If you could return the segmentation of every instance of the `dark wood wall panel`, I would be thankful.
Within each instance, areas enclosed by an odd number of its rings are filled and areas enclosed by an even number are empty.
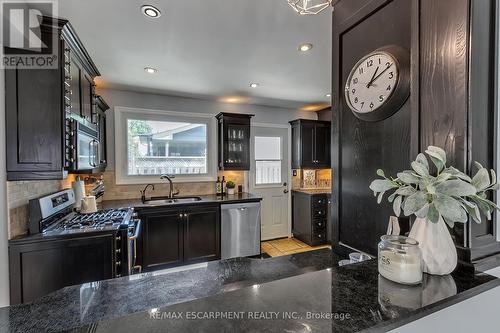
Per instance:
[[[461,170],[466,170],[468,149],[467,142],[467,112],[468,90],[468,51],[469,29],[468,23],[469,9],[468,0],[420,0],[420,109],[421,131],[421,150],[430,145],[441,147],[447,151],[449,160],[448,164],[456,167]],[[452,231],[452,235],[457,244],[465,245],[466,237],[463,225],[457,224]]]
[[[378,236],[384,232],[388,217],[392,214],[391,206],[385,202],[379,207],[367,187],[377,168],[383,168],[389,175],[406,168],[417,153],[432,144],[443,148],[448,152],[448,163],[470,174],[475,171],[472,167],[474,160],[489,168],[498,168],[494,160],[496,155],[495,123],[498,111],[496,105],[498,90],[496,57],[498,45],[496,31],[499,0],[344,0],[337,3],[333,15],[333,60],[332,167],[333,171],[332,222],[332,239],[334,243],[340,242],[374,254]],[[397,114],[379,123],[366,123],[355,118],[344,103],[343,86],[349,70],[362,55],[376,48],[389,43],[401,45],[411,50],[411,97]],[[471,223],[465,225],[457,223],[450,233],[456,242],[460,261],[467,265],[473,264],[478,269],[492,268],[500,259],[500,242],[496,242],[496,216],[494,221],[483,220],[481,224]]]
[[[432,145],[441,147],[447,151],[450,158],[449,163],[462,170],[466,167],[467,137],[467,93],[468,80],[467,69],[468,15],[468,0],[421,0],[420,33],[420,98],[421,120],[421,142],[422,148]]]
[[[376,178],[375,171],[380,167],[390,175],[408,167],[411,156],[411,108],[409,99],[399,112],[387,119],[379,122],[364,122],[355,117],[345,103],[343,92],[343,86],[353,65],[364,55],[376,49],[387,45],[396,44],[411,50],[411,1],[376,1],[350,1],[340,2],[334,13],[333,20],[341,25],[334,27],[334,50],[338,55],[338,63],[334,64],[334,145],[333,160],[334,178],[333,207],[332,211],[334,220],[333,239],[360,250],[373,254],[377,254],[377,245],[381,235],[385,234],[389,217],[392,213],[391,204],[385,201],[379,206],[369,187],[370,182]],[[349,10],[357,14],[343,21],[341,16],[347,9],[340,5],[345,4]],[[360,7],[356,9],[351,8],[356,2]],[[335,221],[342,221],[335,226]]]

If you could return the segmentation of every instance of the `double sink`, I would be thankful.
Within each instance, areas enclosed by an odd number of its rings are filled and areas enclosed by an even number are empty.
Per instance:
[[[151,197],[151,198],[144,201],[144,204],[156,206],[155,205],[173,204],[186,203],[202,201],[201,197],[194,196],[192,197],[176,197],[172,198],[164,197]]]

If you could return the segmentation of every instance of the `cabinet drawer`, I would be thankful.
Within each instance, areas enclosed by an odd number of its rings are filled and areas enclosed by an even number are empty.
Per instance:
[[[316,231],[323,231],[323,229],[326,229],[326,220],[314,220],[313,223],[313,230]]]
[[[328,204],[328,200],[326,195],[324,196],[313,196],[312,199],[312,203],[313,207],[324,207]]]
[[[313,208],[313,218],[325,218],[327,215],[327,209],[326,207],[322,207],[320,208]]]
[[[312,241],[313,245],[318,245],[326,243],[326,229],[322,230],[316,231],[314,231],[312,237]]]

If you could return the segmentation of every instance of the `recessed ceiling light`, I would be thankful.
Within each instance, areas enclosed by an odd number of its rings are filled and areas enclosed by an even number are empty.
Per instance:
[[[146,67],[145,66],[144,71],[150,74],[154,74],[158,72],[158,70],[154,68],[150,67]]]
[[[302,52],[306,52],[312,49],[313,47],[313,45],[309,43],[304,43],[306,44],[302,44],[299,46],[299,50]]]
[[[325,97],[330,98],[331,96],[331,94],[329,93],[325,95]]]
[[[159,18],[161,15],[161,13],[159,9],[151,5],[145,5],[141,7],[141,9],[142,13],[147,16],[153,18]]]
[[[260,84],[258,83],[251,83],[250,86],[252,88],[256,88],[260,86]]]

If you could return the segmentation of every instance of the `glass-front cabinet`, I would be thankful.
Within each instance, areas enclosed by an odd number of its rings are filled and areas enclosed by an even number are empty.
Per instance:
[[[216,116],[218,123],[218,166],[220,170],[250,170],[250,121],[253,115],[245,114],[221,113]]]

